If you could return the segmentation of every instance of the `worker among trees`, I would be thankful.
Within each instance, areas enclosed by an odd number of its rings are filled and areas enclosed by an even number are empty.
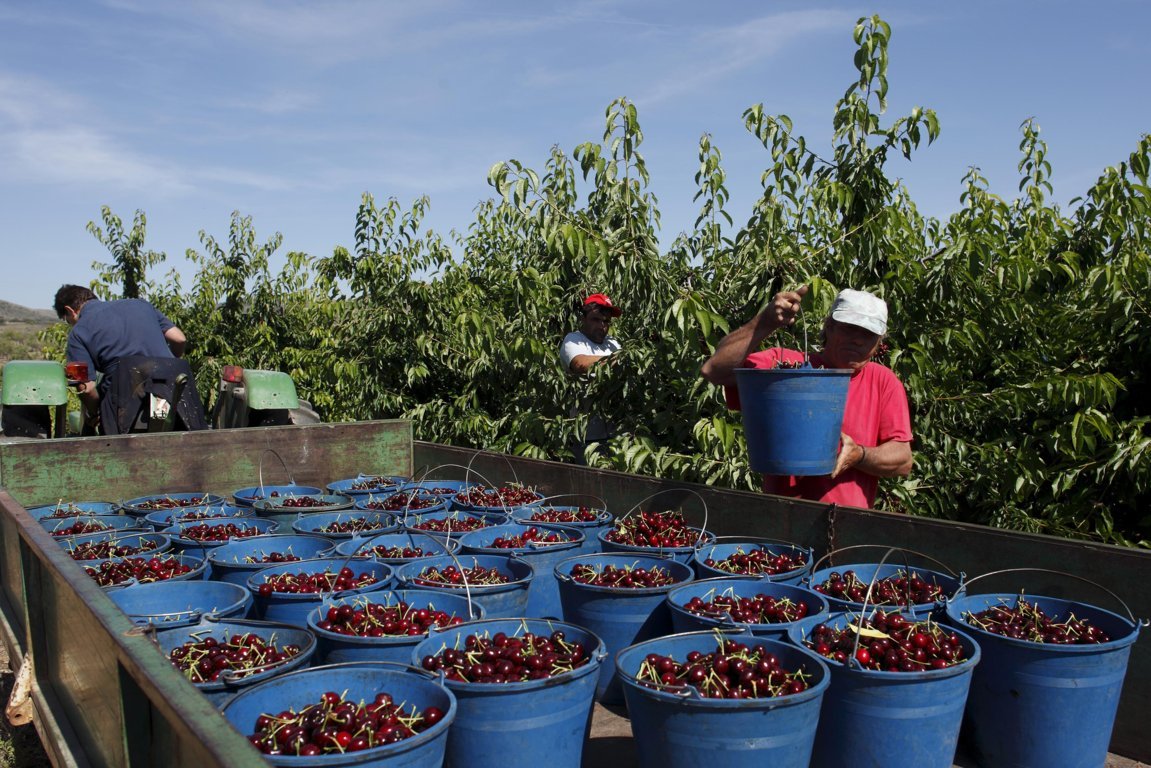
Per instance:
[[[596,293],[588,296],[579,309],[580,329],[565,336],[560,347],[561,363],[565,371],[574,376],[591,376],[593,367],[621,349],[621,343],[609,335],[612,321],[622,313],[605,294]],[[611,437],[612,428],[601,416],[577,402],[572,408],[570,414],[573,419],[586,412],[588,417],[587,428],[583,439],[575,444],[576,461],[582,463],[584,450],[590,443],[602,443]]]
[[[86,428],[100,424],[104,435],[128,431],[130,425],[120,425],[125,420],[117,410],[125,410],[127,403],[120,403],[114,389],[127,391],[136,387],[116,387],[117,377],[128,380],[128,371],[119,371],[122,362],[142,358],[173,361],[183,356],[187,340],[182,330],[150,303],[142,299],[123,299],[105,302],[99,300],[91,290],[82,286],[65,284],[55,294],[54,307],[57,316],[71,326],[66,349],[66,361],[88,364],[89,380],[76,382],[75,386],[84,408]],[[180,413],[189,429],[206,428],[202,406],[193,384],[182,389],[188,408],[199,412]],[[190,374],[190,369],[183,360],[178,365],[160,363],[160,367]],[[96,374],[103,374],[98,385]]]
[[[870,507],[875,500],[879,478],[907,476],[913,465],[909,408],[905,387],[891,370],[873,360],[887,331],[888,310],[885,301],[869,292],[847,289],[838,293],[821,331],[822,350],[811,355],[813,367],[851,370],[841,436],[842,440],[834,470],[830,476],[764,476],[764,492],[857,507]],[[802,362],[805,356],[799,351],[775,347],[759,351],[762,342],[780,329],[793,325],[809,285],[795,291],[780,291],[760,314],[723,338],[700,372],[707,381],[724,387],[727,403],[733,410],[740,407],[735,372],[736,367],[773,368],[780,361],[791,364]]]

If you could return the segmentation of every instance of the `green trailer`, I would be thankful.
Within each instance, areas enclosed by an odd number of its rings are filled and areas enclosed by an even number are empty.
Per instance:
[[[813,503],[413,441],[410,424],[402,421],[369,422],[0,443],[0,632],[12,664],[29,671],[30,695],[25,705],[56,765],[157,765],[220,766],[267,765],[260,756],[166,660],[28,514],[24,508],[61,500],[113,500],[159,492],[206,491],[227,495],[237,488],[290,481],[317,486],[361,473],[408,475],[435,468],[438,478],[463,478],[469,470],[497,483],[517,479],[549,494],[586,494],[602,499],[615,514],[623,514],[658,492],[660,506],[680,506],[699,525],[706,505],[707,527],[718,534],[769,537],[813,547],[817,554],[860,544],[896,546],[925,554],[972,576],[1008,568],[1041,568],[1086,577],[1122,597],[1136,617],[1151,617],[1151,593],[1139,586],[1151,580],[1151,553],[951,522]],[[1134,645],[1111,744],[1111,751],[1126,758],[1151,761],[1151,735],[1143,725],[1151,700],[1151,650],[1142,639]],[[1029,574],[1029,591],[1084,601],[1121,612],[1099,589],[1056,574]],[[598,709],[588,751],[619,764],[627,722]],[[986,591],[1015,589],[1014,585],[990,580]]]

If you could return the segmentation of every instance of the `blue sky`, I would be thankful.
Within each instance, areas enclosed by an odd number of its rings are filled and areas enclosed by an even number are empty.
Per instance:
[[[442,234],[468,229],[476,203],[492,194],[485,177],[492,163],[512,157],[541,171],[553,144],[570,153],[578,143],[602,138],[605,107],[618,96],[635,102],[646,141],[641,146],[662,211],[664,243],[693,224],[698,140],[706,132],[723,154],[736,225],[747,218],[770,156],[742,126],[742,110],[761,102],[769,113],[787,113],[817,151],[829,149],[833,105],[853,79],[851,30],[857,17],[878,13],[891,25],[889,119],[920,105],[937,110],[943,135],[910,162],[894,161],[888,171],[904,179],[922,212],[943,217],[957,209],[961,178],[969,166],[979,166],[999,195],[1015,196],[1020,122],[1035,117],[1049,146],[1056,200],[1065,202],[1086,190],[1104,167],[1122,162],[1151,125],[1146,49],[1151,4],[1138,0],[1083,2],[813,2],[633,0],[510,1],[228,0],[0,0],[0,300],[46,308],[62,282],[88,283],[108,254],[84,228],[106,203],[127,222],[138,208],[148,214],[148,247],[168,253],[164,268],[192,274],[184,251],[200,247],[199,230],[225,239],[231,210],[251,216],[260,238],[282,232],[283,248],[327,256],[336,245],[352,246],[355,210],[364,191],[407,204],[424,193],[432,198],[428,225]]]

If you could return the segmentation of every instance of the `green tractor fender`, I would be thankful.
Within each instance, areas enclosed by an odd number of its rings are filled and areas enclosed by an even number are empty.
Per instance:
[[[63,366],[59,362],[49,361],[12,360],[3,366],[3,387],[0,403],[5,406],[37,405],[50,406],[61,406],[68,402],[68,387]]]
[[[294,382],[289,374],[278,371],[245,369],[243,374],[248,408],[253,410],[294,409],[299,408],[299,401]]]

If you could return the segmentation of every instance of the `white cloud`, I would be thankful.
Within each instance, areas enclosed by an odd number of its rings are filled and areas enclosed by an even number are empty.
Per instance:
[[[652,86],[651,90],[638,96],[634,101],[649,106],[674,99],[684,94],[698,91],[733,72],[749,68],[760,61],[777,55],[785,48],[813,34],[830,31],[840,32],[854,23],[857,15],[849,11],[823,10],[810,10],[783,13],[753,19],[738,26],[707,30],[698,35],[691,45],[699,51],[683,64],[668,71],[668,76]]]

